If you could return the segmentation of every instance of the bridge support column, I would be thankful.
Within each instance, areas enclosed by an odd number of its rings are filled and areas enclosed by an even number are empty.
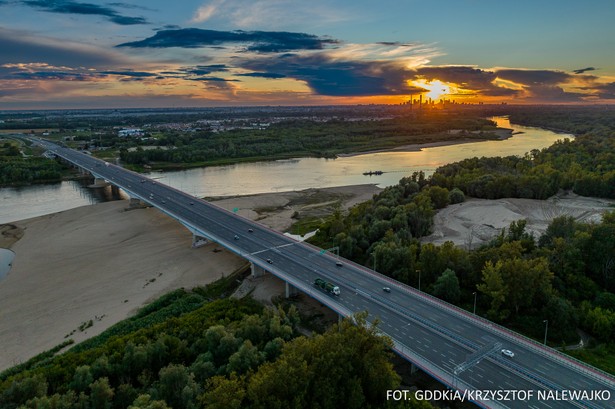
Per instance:
[[[193,233],[192,240],[192,248],[198,248],[203,246],[209,243],[209,240],[206,238]]]
[[[291,285],[287,282],[285,282],[285,297],[288,298],[295,296],[299,293],[298,292],[297,288]]]
[[[119,187],[115,186],[116,185],[111,185],[111,191],[114,196],[120,195],[119,194]]]
[[[265,273],[265,269],[256,265],[252,263],[251,264],[251,276],[255,278],[263,276]]]
[[[419,369],[415,364],[411,363],[411,366],[410,371],[411,375],[417,373],[415,372],[419,371]]]
[[[87,186],[90,188],[103,188],[109,185],[109,184],[105,179],[99,178],[94,178],[94,183],[90,185]]]

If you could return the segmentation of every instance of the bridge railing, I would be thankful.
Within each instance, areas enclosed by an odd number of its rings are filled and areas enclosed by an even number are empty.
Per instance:
[[[352,265],[364,274],[369,275],[377,279],[385,281],[400,287],[408,293],[423,300],[441,310],[448,312],[452,312],[466,320],[478,325],[507,339],[519,342],[542,355],[558,361],[577,371],[581,372],[611,388],[615,388],[615,377],[608,373],[597,368],[590,366],[579,360],[547,347],[540,343],[528,337],[510,330],[502,326],[477,315],[475,315],[459,307],[425,293],[405,284],[360,265],[349,260],[344,261]],[[311,246],[316,252],[319,248],[305,242],[305,245]]]

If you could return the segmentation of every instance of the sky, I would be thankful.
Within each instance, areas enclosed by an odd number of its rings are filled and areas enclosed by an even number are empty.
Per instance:
[[[473,103],[548,104],[609,104],[615,102],[615,8],[613,0],[421,0],[173,0],[83,1],[79,0],[0,0],[0,110],[39,109],[309,105],[386,103],[395,104],[418,98]]]

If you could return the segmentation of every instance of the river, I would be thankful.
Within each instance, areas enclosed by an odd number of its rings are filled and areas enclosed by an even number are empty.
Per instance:
[[[381,152],[334,159],[312,158],[303,158],[219,166],[171,172],[152,172],[148,176],[198,197],[225,196],[287,191],[321,187],[330,187],[374,183],[382,187],[396,184],[403,177],[421,169],[429,176],[437,167],[471,157],[521,155],[533,149],[541,149],[552,145],[555,141],[572,135],[560,134],[544,129],[513,125],[504,117],[491,118],[501,127],[513,129],[515,135],[508,139],[500,141],[486,141],[428,148],[412,152]],[[0,223],[24,219],[100,202],[122,198],[112,196],[109,189],[88,189],[84,183],[77,181],[66,181],[61,183],[49,185],[40,185],[0,189]],[[362,172],[380,170],[384,174],[367,176]]]

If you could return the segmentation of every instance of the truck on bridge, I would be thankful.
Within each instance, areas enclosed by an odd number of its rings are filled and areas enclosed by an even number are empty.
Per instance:
[[[314,284],[322,289],[327,292],[336,295],[340,296],[340,291],[339,287],[335,285],[320,278],[316,278],[314,282]]]

